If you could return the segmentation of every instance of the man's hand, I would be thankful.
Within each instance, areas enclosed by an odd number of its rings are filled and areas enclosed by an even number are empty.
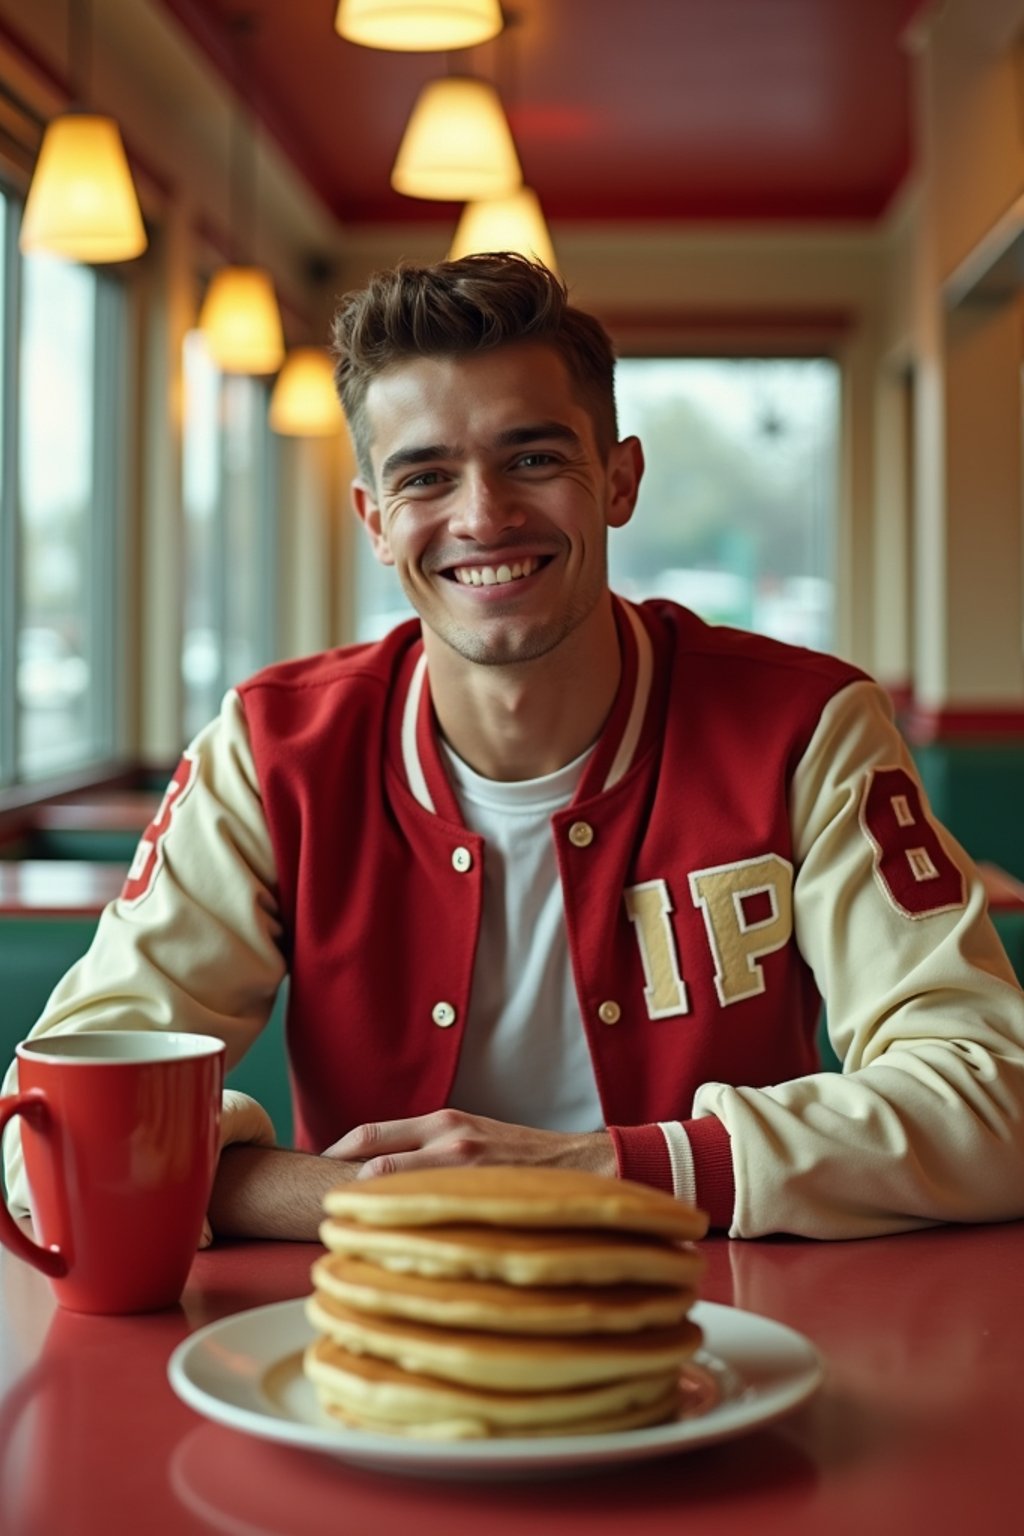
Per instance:
[[[355,1176],[360,1179],[387,1173],[425,1168],[492,1164],[507,1164],[572,1168],[614,1176],[618,1167],[610,1136],[604,1131],[588,1133],[563,1133],[510,1124],[448,1108],[424,1116],[357,1126],[326,1150],[323,1156],[362,1164]]]

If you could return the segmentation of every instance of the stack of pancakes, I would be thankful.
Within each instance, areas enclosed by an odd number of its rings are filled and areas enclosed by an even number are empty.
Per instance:
[[[706,1233],[706,1217],[664,1193],[635,1183],[567,1170],[481,1166],[401,1173],[350,1183],[328,1193],[320,1235],[329,1252],[316,1261],[307,1313],[319,1336],[305,1353],[305,1369],[327,1411],[345,1423],[384,1433],[453,1438],[581,1434],[646,1426],[674,1415],[681,1368],[701,1343],[700,1329],[687,1318],[704,1263],[690,1242]]]

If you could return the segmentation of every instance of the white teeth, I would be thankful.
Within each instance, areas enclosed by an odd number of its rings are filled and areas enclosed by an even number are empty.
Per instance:
[[[496,567],[488,566],[455,567],[455,578],[461,585],[485,585],[506,584],[531,574],[539,567],[539,560],[534,557],[530,557],[521,561],[503,563]]]

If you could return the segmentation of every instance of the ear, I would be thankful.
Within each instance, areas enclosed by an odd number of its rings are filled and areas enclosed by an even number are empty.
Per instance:
[[[609,500],[606,514],[608,525],[612,527],[623,527],[630,519],[635,508],[644,468],[644,458],[641,443],[637,437],[631,436],[615,444],[608,457]]]
[[[354,511],[366,530],[374,554],[378,561],[385,565],[394,565],[394,560],[387,538],[383,531],[381,513],[372,489],[361,479],[357,478],[351,484],[351,500]]]

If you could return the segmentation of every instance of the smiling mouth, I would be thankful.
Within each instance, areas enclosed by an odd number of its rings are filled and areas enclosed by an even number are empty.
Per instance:
[[[511,584],[533,574],[548,562],[548,557],[542,558],[532,556],[512,561],[502,562],[495,565],[462,565],[451,568],[443,573],[448,579],[465,586],[491,586]]]

